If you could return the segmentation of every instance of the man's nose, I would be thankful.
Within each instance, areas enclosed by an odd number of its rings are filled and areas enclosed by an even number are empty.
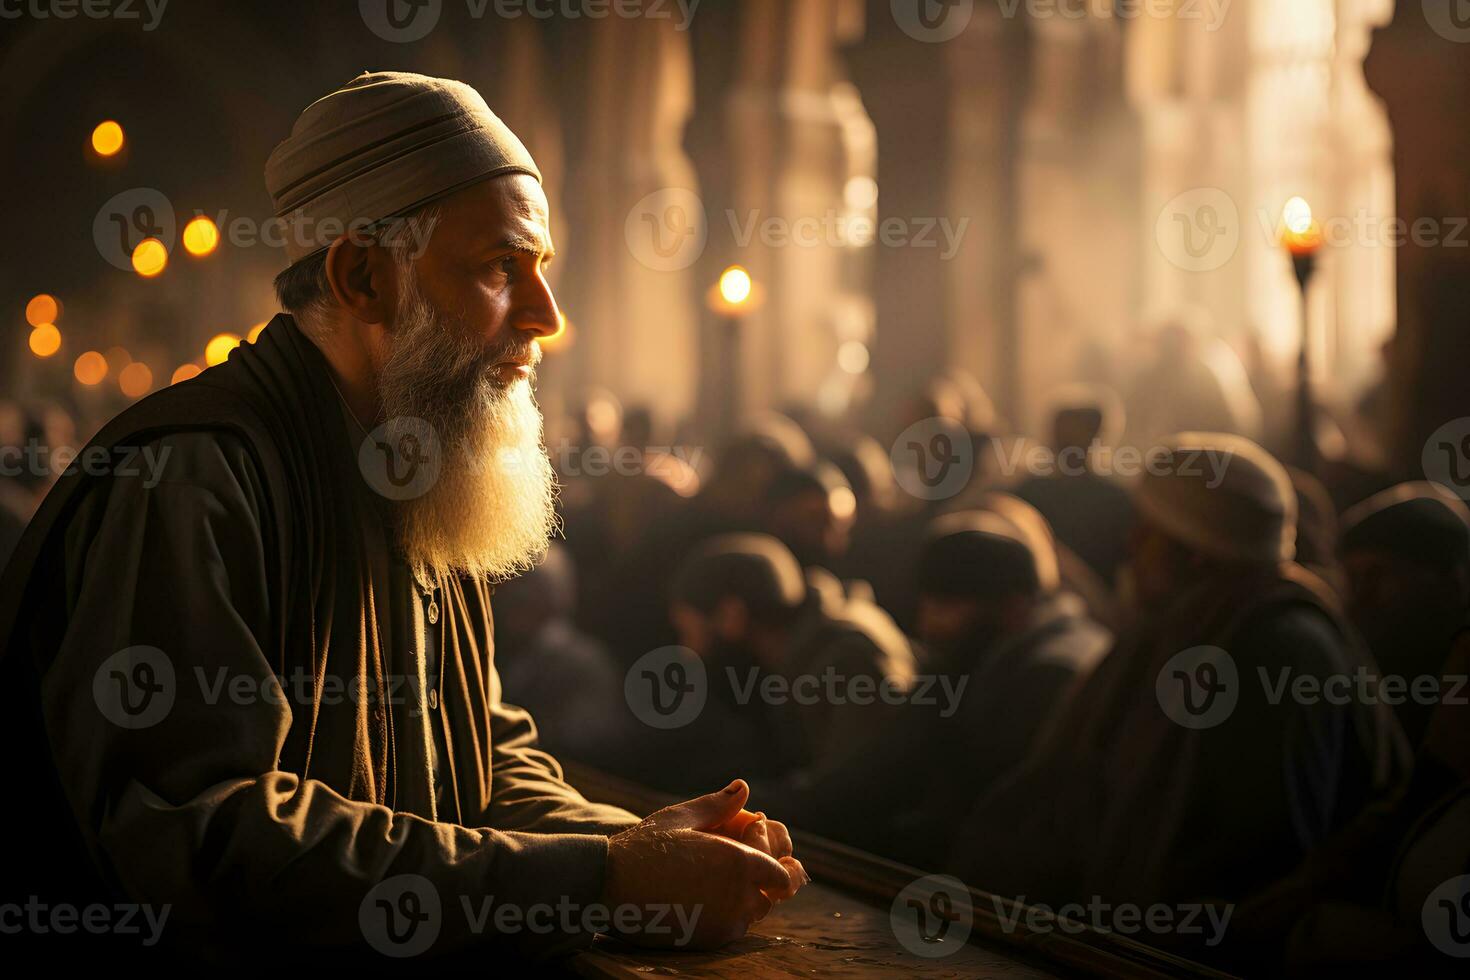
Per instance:
[[[528,294],[515,321],[516,328],[537,338],[549,336],[560,330],[561,315],[555,297],[543,274],[538,271],[537,275],[527,283]]]

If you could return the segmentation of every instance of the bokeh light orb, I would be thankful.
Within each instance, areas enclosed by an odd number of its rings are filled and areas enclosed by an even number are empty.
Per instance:
[[[125,142],[124,132],[119,123],[113,120],[105,120],[95,127],[91,135],[91,144],[94,151],[99,155],[105,157],[115,156],[123,147]]]
[[[143,362],[135,361],[125,367],[119,374],[119,386],[125,395],[132,398],[140,397],[150,390],[153,382],[151,370]]]
[[[190,362],[179,366],[172,374],[170,384],[176,384],[194,377],[201,373],[201,369],[197,364]]]
[[[26,305],[25,314],[28,323],[33,327],[38,327],[44,324],[54,324],[60,317],[60,303],[51,294],[41,293],[31,298]]]
[[[89,386],[94,386],[100,383],[106,376],[108,372],[108,364],[104,354],[94,350],[89,350],[80,355],[74,363],[74,375],[81,384]]]
[[[29,340],[29,347],[36,356],[43,358],[53,356],[61,347],[61,336],[59,330],[54,324],[45,323],[32,330]]]
[[[185,249],[192,255],[199,257],[207,256],[216,250],[219,242],[219,230],[211,218],[201,215],[190,220],[185,226],[182,237]]]
[[[147,278],[155,277],[162,273],[167,266],[168,258],[167,250],[161,241],[155,238],[145,238],[135,247],[132,256],[132,264],[135,271],[141,276]]]
[[[205,360],[210,367],[224,362],[228,357],[231,351],[241,343],[241,337],[235,333],[223,332],[214,336],[207,344],[205,350]]]

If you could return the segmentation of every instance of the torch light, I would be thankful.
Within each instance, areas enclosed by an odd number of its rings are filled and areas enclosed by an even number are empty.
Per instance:
[[[742,265],[731,265],[724,270],[705,296],[708,308],[717,315],[723,326],[720,332],[720,362],[725,366],[719,407],[720,417],[718,425],[723,435],[733,431],[741,412],[742,377],[741,372],[741,326],[745,316],[759,308],[764,297],[761,286]]]
[[[1310,370],[1309,286],[1317,267],[1317,259],[1323,243],[1321,229],[1314,217],[1309,203],[1300,196],[1289,199],[1283,211],[1282,242],[1290,256],[1300,295],[1300,339],[1298,365],[1296,454],[1298,465],[1309,472],[1313,470],[1317,461]]]

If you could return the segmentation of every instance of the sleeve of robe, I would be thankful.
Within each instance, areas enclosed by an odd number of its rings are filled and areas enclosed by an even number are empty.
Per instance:
[[[530,718],[515,708],[497,708],[494,729],[495,780],[514,784],[488,815],[504,829],[469,828],[425,819],[345,798],[324,784],[278,768],[293,710],[287,698],[236,694],[219,679],[270,681],[273,658],[264,648],[269,610],[261,527],[262,486],[243,444],[225,434],[184,434],[164,438],[150,446],[162,461],[161,480],[144,465],[137,476],[113,476],[91,490],[65,532],[68,620],[63,640],[42,681],[43,711],[62,779],[89,845],[107,875],[140,902],[172,904],[172,921],[184,927],[247,923],[278,942],[360,945],[359,911],[376,885],[397,875],[420,875],[439,897],[443,923],[433,951],[459,949],[496,936],[493,916],[476,935],[463,909],[493,896],[494,904],[597,903],[602,889],[607,840],[596,828],[608,809],[585,803],[560,782],[554,761],[534,748]],[[137,644],[159,648],[173,664],[176,698],[165,718],[149,727],[126,729],[105,719],[94,696],[93,679],[108,656]],[[539,955],[576,945],[590,935],[517,931],[509,942],[520,952]]]

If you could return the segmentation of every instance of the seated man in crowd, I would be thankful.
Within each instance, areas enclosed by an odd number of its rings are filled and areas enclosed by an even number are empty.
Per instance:
[[[977,888],[1054,903],[1101,899],[1148,904],[1201,898],[1237,899],[1285,872],[1395,782],[1402,773],[1403,736],[1383,706],[1298,695],[1302,684],[1317,685],[1368,664],[1327,588],[1294,562],[1295,497],[1285,470],[1268,454],[1245,438],[1191,432],[1174,438],[1153,459],[1134,496],[1141,518],[1130,547],[1135,623],[1066,705],[1022,769],[981,802],[963,828],[953,867]]]
[[[847,597],[836,578],[820,570],[805,572],[788,549],[766,534],[738,534],[715,537],[696,550],[675,575],[671,598],[671,616],[683,646],[695,652],[704,663],[709,696],[698,720],[661,740],[660,770],[683,770],[685,786],[711,774],[739,771],[770,779],[845,755],[874,725],[877,687],[884,682],[901,691],[908,689],[917,667],[908,641],[882,610],[864,599]],[[645,780],[659,784],[656,773]]]
[[[1055,558],[1048,536],[1029,533],[998,513],[980,511],[949,514],[933,521],[920,555],[918,632],[927,653],[923,671],[946,680],[930,686],[938,702],[904,703],[884,725],[870,732],[860,751],[764,794],[782,801],[782,809],[809,829],[924,868],[942,859],[960,826],[958,821],[999,778],[1023,760],[1035,736],[1070,689],[1098,663],[1111,643],[1111,635],[1088,617],[1078,597],[1058,590]],[[943,702],[946,691],[957,694],[953,704]],[[1026,506],[1009,497],[1010,508]]]
[[[1014,493],[1037,509],[1051,526],[1058,539],[1110,586],[1115,584],[1118,569],[1125,560],[1128,536],[1135,514],[1127,492],[1120,484],[1094,472],[1094,448],[1111,446],[1123,427],[1121,398],[1106,388],[1076,387],[1060,393],[1052,424],[1052,443],[1056,464],[1053,472],[1029,478],[1018,486]]]
[[[1345,829],[1311,855],[1293,873],[1240,904],[1222,949],[1185,948],[1186,955],[1218,958],[1239,975],[1360,975],[1367,969],[1384,975],[1462,977],[1465,957],[1470,954],[1470,730],[1470,705],[1463,696],[1463,679],[1470,674],[1470,629],[1460,630],[1442,667],[1443,684],[1414,759],[1412,778],[1401,793],[1369,807]]]
[[[1381,492],[1346,512],[1340,550],[1348,581],[1349,612],[1368,643],[1380,671],[1406,687],[1391,699],[1411,744],[1419,744],[1436,700],[1415,695],[1415,688],[1438,678],[1453,637],[1462,628],[1470,609],[1470,512],[1463,501],[1445,488],[1429,483],[1407,483]]]

